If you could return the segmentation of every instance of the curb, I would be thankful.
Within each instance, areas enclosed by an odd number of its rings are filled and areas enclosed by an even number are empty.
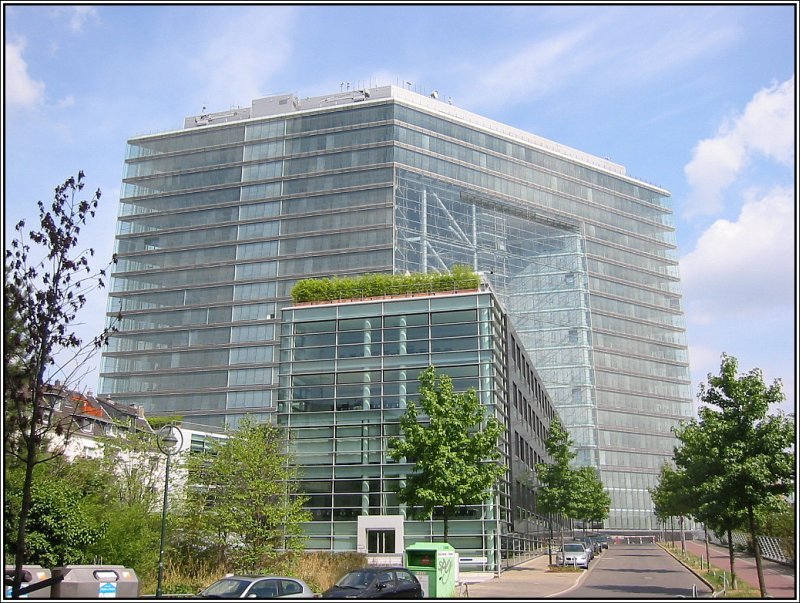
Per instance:
[[[549,594],[542,598],[550,598],[554,597],[559,596],[572,590],[578,587],[581,583],[595,566],[589,563],[589,567],[584,571],[580,573],[574,583],[569,587],[561,591]]]
[[[708,587],[712,590],[711,598],[716,598],[721,591],[715,591],[714,585],[709,582],[703,575],[699,574],[695,568],[691,567],[665,547],[659,542],[658,545],[661,548],[682,565],[690,571]]]

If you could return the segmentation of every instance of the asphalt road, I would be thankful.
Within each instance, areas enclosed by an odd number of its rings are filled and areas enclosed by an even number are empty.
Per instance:
[[[698,598],[707,596],[712,592],[701,580],[655,543],[645,544],[614,544],[592,561],[588,572],[576,587],[553,598],[611,599],[671,598],[682,597],[689,598],[693,597],[693,585],[696,585]]]

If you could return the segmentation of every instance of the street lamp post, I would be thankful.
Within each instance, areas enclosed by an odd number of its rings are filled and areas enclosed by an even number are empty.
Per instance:
[[[166,534],[166,526],[168,502],[169,477],[171,457],[181,446],[183,442],[183,436],[180,429],[176,426],[172,425],[168,425],[163,427],[158,431],[156,441],[159,450],[166,456],[165,479],[162,512],[160,545],[156,597],[162,597],[162,591],[164,563],[164,553]]]

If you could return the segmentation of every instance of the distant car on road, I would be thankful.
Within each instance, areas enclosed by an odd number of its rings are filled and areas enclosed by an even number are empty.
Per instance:
[[[608,549],[608,537],[605,535],[597,535],[593,537],[596,538],[600,543],[602,548],[604,549]]]
[[[405,567],[365,567],[348,573],[338,580],[334,586],[322,593],[322,598],[380,598],[419,599],[423,598],[422,586],[414,574]]]
[[[588,569],[590,561],[590,555],[583,543],[577,542],[565,543],[562,550],[559,550],[556,555],[556,565],[577,566]]]
[[[230,575],[219,580],[199,592],[199,597],[206,598],[230,599],[237,598],[254,598],[258,599],[269,598],[313,598],[318,596],[305,582],[299,579],[290,577],[276,576]]]
[[[592,543],[594,550],[594,554],[601,554],[603,549],[602,543],[598,537],[593,535],[586,538]]]

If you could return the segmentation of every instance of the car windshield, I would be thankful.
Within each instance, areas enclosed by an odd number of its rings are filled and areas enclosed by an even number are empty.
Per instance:
[[[225,578],[216,582],[201,592],[201,596],[205,597],[222,598],[228,598],[237,597],[242,594],[249,584],[249,581],[232,578]]]
[[[567,552],[584,552],[585,550],[583,545],[579,543],[575,543],[577,544],[565,544],[564,547],[564,551]]]
[[[341,587],[360,588],[366,588],[372,580],[373,574],[374,573],[362,570],[357,570],[348,573],[339,580],[335,585]]]

